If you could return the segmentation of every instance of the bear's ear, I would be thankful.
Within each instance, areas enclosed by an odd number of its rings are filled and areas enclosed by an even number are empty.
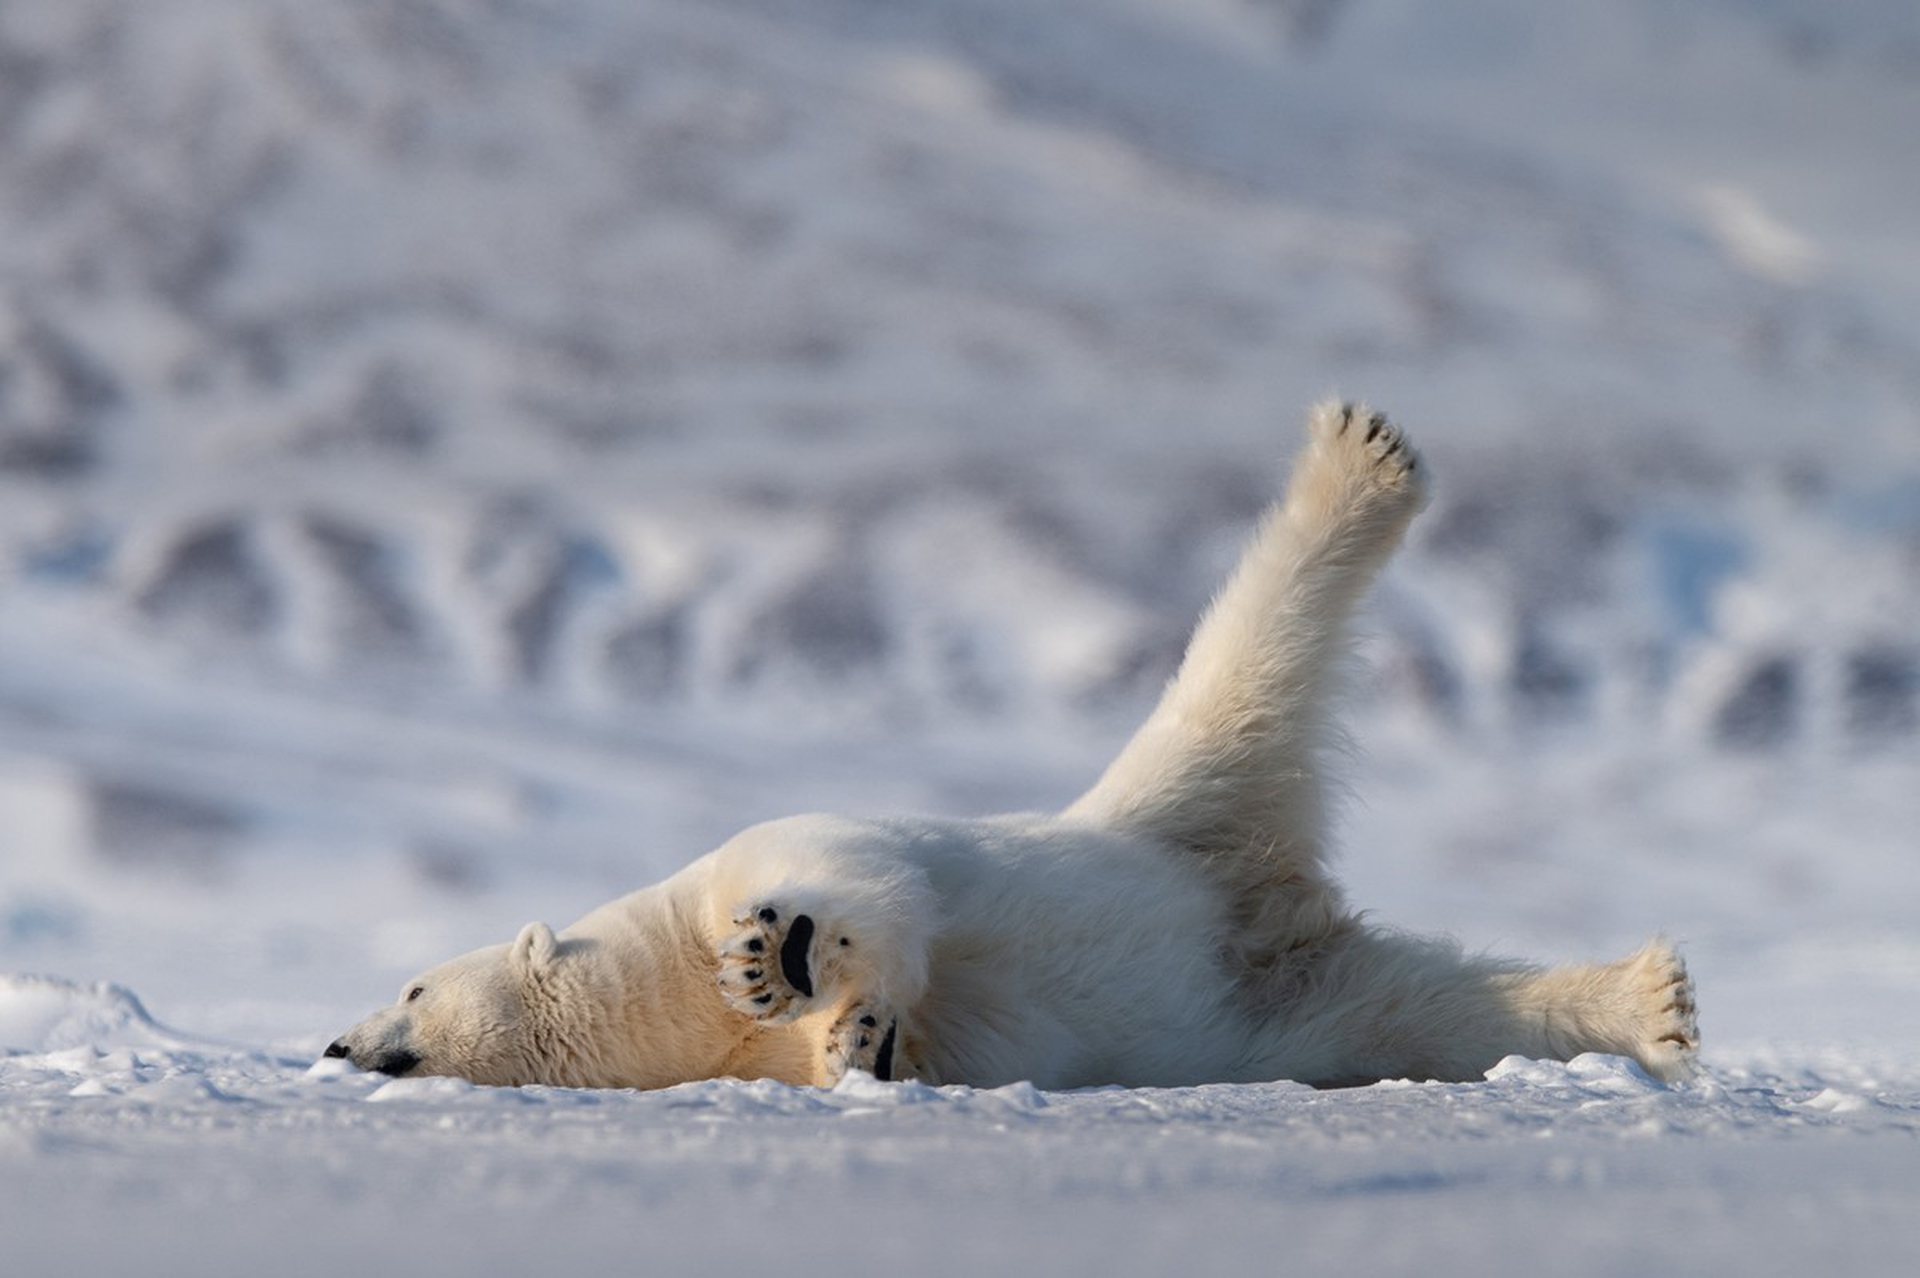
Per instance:
[[[517,968],[537,974],[544,972],[551,966],[557,950],[557,941],[551,928],[543,922],[531,922],[523,928],[510,948],[510,959]]]

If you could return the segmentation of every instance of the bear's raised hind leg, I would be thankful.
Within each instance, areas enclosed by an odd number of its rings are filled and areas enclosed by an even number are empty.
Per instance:
[[[1154,711],[1098,782],[1070,808],[1067,815],[1151,833],[1204,855],[1243,898],[1273,891],[1313,891],[1320,885],[1327,791],[1322,765],[1333,739],[1332,706],[1353,612],[1426,497],[1426,470],[1401,429],[1361,405],[1329,403],[1315,408],[1284,501],[1269,511],[1235,571],[1200,622],[1177,674]],[[1319,911],[1330,922],[1338,910]]]

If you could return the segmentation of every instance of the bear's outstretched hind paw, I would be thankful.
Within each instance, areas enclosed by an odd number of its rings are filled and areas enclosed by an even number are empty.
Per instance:
[[[1696,1071],[1699,1040],[1697,1005],[1693,984],[1682,958],[1665,940],[1656,940],[1622,963],[1639,992],[1644,1010],[1644,1043],[1638,1055],[1650,1073],[1668,1082],[1684,1080]]]
[[[741,929],[720,943],[718,981],[723,996],[732,1008],[754,1019],[776,1022],[790,1020],[806,1011],[815,991],[814,961],[811,952],[817,929],[812,916],[773,904],[759,904],[734,921]]]

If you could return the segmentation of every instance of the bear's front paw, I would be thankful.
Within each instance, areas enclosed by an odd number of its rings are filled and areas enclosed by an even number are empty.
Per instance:
[[[827,1083],[837,1082],[849,1069],[860,1069],[885,1082],[897,1077],[897,1020],[881,1008],[860,1001],[851,1007],[833,1024],[826,1041],[825,1052]]]
[[[811,952],[817,930],[812,916],[773,904],[758,904],[733,921],[741,928],[720,944],[718,981],[724,998],[736,1010],[757,1020],[788,1021],[805,1011],[815,992],[815,967]]]

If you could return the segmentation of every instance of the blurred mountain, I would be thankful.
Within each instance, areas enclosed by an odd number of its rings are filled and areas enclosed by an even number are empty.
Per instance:
[[[1366,396],[1405,422],[1440,476],[1436,504],[1379,599],[1366,705],[1447,740],[1507,741],[1551,725],[1652,734],[1716,753],[1910,751],[1920,746],[1920,275],[1910,121],[1920,117],[1920,21],[1904,3],[1539,6],[1483,0],[1435,9],[1405,0],[651,0],[45,0],[0,6],[0,803],[22,848],[56,825],[106,858],[135,846],[212,874],[234,843],[353,804],[417,836],[422,860],[459,881],[466,863],[435,832],[543,808],[595,758],[610,769],[695,722],[877,733],[1122,723],[1150,698],[1248,522],[1279,485],[1306,403],[1330,393]]]

